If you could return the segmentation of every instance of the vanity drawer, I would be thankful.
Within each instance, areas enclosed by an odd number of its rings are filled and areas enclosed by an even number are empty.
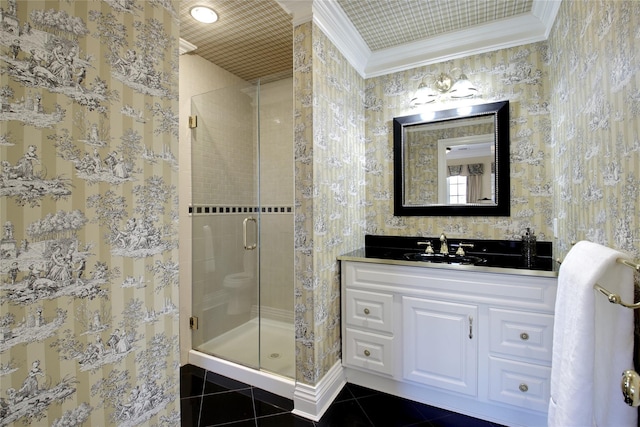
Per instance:
[[[489,398],[495,401],[517,406],[526,409],[543,412],[547,412],[550,395],[550,384],[551,368],[549,367],[490,357],[489,362]]]
[[[393,338],[351,329],[347,327],[346,332],[345,364],[355,367],[363,368],[380,373],[385,374],[392,375],[393,371]]]
[[[353,289],[346,289],[346,324],[371,329],[377,331],[391,333],[393,332],[393,296],[390,294],[364,291]]]
[[[490,323],[489,336],[491,352],[507,355],[527,358],[546,363],[550,363],[552,358],[553,324],[554,318],[552,314],[535,313],[489,308]]]

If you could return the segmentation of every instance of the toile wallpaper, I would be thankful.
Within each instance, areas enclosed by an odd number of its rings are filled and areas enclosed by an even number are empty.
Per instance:
[[[69,2],[2,0],[0,4],[0,146],[2,169],[0,173],[0,257],[0,426],[19,425],[77,426],[82,425],[179,425],[177,177],[178,105],[178,46],[179,24],[176,6],[169,0],[114,0]]]
[[[313,385],[340,359],[340,278],[337,256],[361,246],[364,241],[364,174],[364,151],[363,147],[364,125],[364,81],[317,26],[307,23],[294,28],[294,137],[295,187],[295,259],[294,298],[296,346],[296,380]]]
[[[331,277],[338,267],[334,256],[363,245],[363,234],[436,236],[443,232],[452,237],[499,239],[519,239],[528,226],[533,229],[540,239],[554,242],[554,257],[563,258],[575,240],[586,239],[625,251],[637,261],[640,257],[640,217],[638,211],[640,192],[640,64],[637,56],[640,24],[640,3],[632,1],[564,1],[548,40],[411,69],[365,80],[345,69],[344,60],[329,40],[313,24],[303,24],[294,30],[296,201],[296,322],[298,380],[314,384],[329,369],[325,349],[339,348],[339,336],[327,327],[325,312],[336,313],[339,282]],[[431,82],[441,71],[458,75],[462,70],[480,89],[483,102],[510,100],[511,213],[509,217],[397,217],[393,215],[393,117],[419,113],[408,104],[421,81]],[[330,121],[338,117],[349,117],[348,123],[357,123],[351,141],[345,137],[340,126]],[[348,88],[355,98],[362,96],[362,103],[347,111],[339,102]],[[446,109],[460,106],[460,102],[442,99],[429,108]],[[553,219],[558,218],[558,239],[553,236]],[[349,196],[347,211],[340,202],[342,194]],[[342,150],[343,154],[325,156],[326,150]],[[358,155],[358,163],[339,162],[341,158],[355,159]],[[344,175],[333,171],[340,164]],[[364,162],[362,176],[356,166]]]
[[[366,83],[365,113],[366,117],[366,175],[367,200],[366,233],[371,234],[437,237],[443,232],[449,237],[500,239],[517,239],[530,226],[542,241],[551,239],[553,208],[552,198],[553,172],[551,161],[551,125],[546,74],[548,50],[547,43],[537,43],[487,53],[368,79]],[[457,76],[463,71],[481,91],[483,97],[473,103],[510,100],[510,118],[511,140],[510,150],[511,200],[511,217],[399,217],[393,215],[393,117],[410,115],[468,105],[469,100],[453,100],[442,97],[434,103],[412,108],[409,103],[421,81],[429,84],[442,72]],[[437,172],[433,171],[433,178],[437,178]]]
[[[564,1],[550,37],[549,77],[552,132],[551,150],[554,161],[554,181],[553,194],[559,226],[558,254],[562,257],[571,249],[571,242],[585,239],[621,250],[636,260],[640,260],[640,60],[637,53],[640,48],[640,3],[635,1],[573,2]]]

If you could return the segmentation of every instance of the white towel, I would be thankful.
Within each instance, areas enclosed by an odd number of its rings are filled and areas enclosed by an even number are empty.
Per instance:
[[[550,401],[548,419],[548,427],[614,427],[637,426],[637,409],[625,404],[621,391],[621,377],[624,370],[633,368],[633,311],[617,304],[611,304],[605,296],[592,287],[597,283],[613,293],[619,294],[624,301],[632,301],[634,293],[633,272],[631,268],[616,262],[617,258],[625,258],[623,253],[591,242],[581,241],[570,250],[560,268],[555,312]]]
[[[205,272],[210,273],[214,272],[216,267],[215,262],[213,234],[210,225],[203,225],[204,251],[204,256]]]

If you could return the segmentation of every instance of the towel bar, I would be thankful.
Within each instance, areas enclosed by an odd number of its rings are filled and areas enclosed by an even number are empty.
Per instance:
[[[618,263],[623,264],[627,266],[632,268],[638,272],[640,272],[640,263],[636,263],[630,260],[622,258],[620,258],[616,260]],[[556,261],[558,265],[562,264],[562,260],[560,258],[556,258]]]
[[[606,296],[611,303],[616,304],[622,305],[624,307],[632,309],[636,309],[640,308],[640,302],[631,304],[624,302],[618,294],[612,293],[598,284],[594,285],[594,289],[600,292]]]
[[[632,268],[638,272],[640,272],[640,263],[637,263],[633,262],[630,260],[622,258],[617,259],[617,262],[623,264]]]
[[[629,304],[624,302],[619,295],[611,292],[596,283],[593,288],[606,296],[609,301],[614,304],[618,304],[630,309],[636,309],[640,308],[640,302],[636,303]],[[632,268],[640,273],[640,264],[631,261],[627,259],[622,258],[618,258],[616,261],[621,264],[625,265]]]

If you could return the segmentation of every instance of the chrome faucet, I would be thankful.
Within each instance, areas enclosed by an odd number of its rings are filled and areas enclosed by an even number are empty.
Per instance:
[[[447,254],[447,256],[449,252],[448,248],[447,239],[444,233],[442,233],[440,237],[440,243],[441,241],[440,249],[440,253],[443,254]]]

